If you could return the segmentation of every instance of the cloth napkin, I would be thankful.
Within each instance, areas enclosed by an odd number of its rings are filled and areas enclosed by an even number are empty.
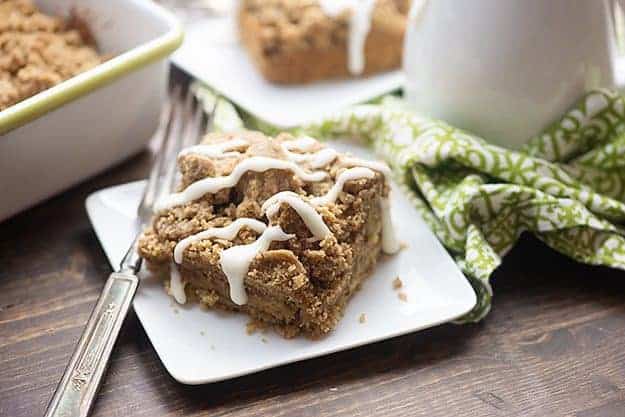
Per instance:
[[[531,139],[522,151],[516,152],[493,145],[470,133],[453,127],[442,121],[425,118],[411,112],[400,98],[391,95],[373,103],[355,106],[316,123],[296,129],[296,133],[323,139],[336,138],[358,138],[374,149],[394,170],[397,179],[421,215],[452,255],[476,291],[479,303],[458,322],[477,322],[490,311],[493,293],[489,278],[524,231],[531,232],[553,249],[581,262],[625,269],[625,118],[625,98],[609,90],[597,90],[589,93],[541,135]],[[276,130],[247,117],[246,123],[272,134]],[[224,104],[224,121],[232,119],[234,108]]]

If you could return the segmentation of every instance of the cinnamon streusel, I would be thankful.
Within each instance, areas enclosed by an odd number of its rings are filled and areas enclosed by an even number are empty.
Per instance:
[[[29,0],[0,0],[0,112],[14,104],[97,65],[103,61],[89,41],[78,28],[74,28],[62,18],[50,16],[40,12]]]

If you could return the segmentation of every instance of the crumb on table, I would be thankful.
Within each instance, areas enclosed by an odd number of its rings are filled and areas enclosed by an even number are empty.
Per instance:
[[[364,324],[366,321],[366,317],[365,313],[361,313],[358,320],[359,320],[359,323]]]
[[[399,292],[398,295],[398,297],[401,301],[406,302],[407,300],[407,294],[403,292]]]

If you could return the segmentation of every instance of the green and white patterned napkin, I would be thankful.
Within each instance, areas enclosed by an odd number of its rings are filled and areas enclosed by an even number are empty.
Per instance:
[[[456,260],[478,294],[478,305],[461,322],[480,321],[490,310],[493,293],[489,281],[490,276],[524,231],[530,231],[552,248],[581,262],[625,269],[625,131],[625,98],[606,89],[591,92],[543,134],[530,140],[523,152],[514,152],[488,143],[480,138],[442,122],[421,117],[410,111],[399,97],[390,96],[376,103],[355,106],[315,124],[302,127],[296,131],[320,138],[359,138],[376,150],[393,168],[401,184],[422,216]]]

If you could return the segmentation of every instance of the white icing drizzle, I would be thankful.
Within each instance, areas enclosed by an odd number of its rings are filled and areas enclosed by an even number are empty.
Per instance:
[[[164,197],[155,204],[155,210],[159,211],[190,202],[210,193],[215,193],[223,189],[234,187],[245,173],[249,171],[262,172],[273,169],[288,170],[305,181],[314,182],[320,181],[327,177],[327,173],[322,171],[317,171],[308,173],[291,161],[286,161],[278,159],[258,156],[241,161],[234,169],[230,175],[222,177],[208,177],[191,184],[184,190],[178,193],[173,193]]]
[[[325,195],[317,197],[311,198],[311,204],[318,206],[327,205],[336,202],[336,201],[346,182],[363,178],[372,178],[376,175],[371,169],[364,167],[354,167],[356,168],[351,168],[344,171],[338,176],[335,183]]]
[[[311,167],[314,169],[320,168],[328,164],[337,158],[338,154],[336,150],[329,148],[323,148],[313,153],[307,153],[312,151],[319,143],[318,141],[312,138],[306,136],[293,140],[283,142],[281,146],[288,159],[294,162],[300,163],[309,162]],[[293,149],[304,153],[299,153],[291,152]]]
[[[182,304],[186,304],[186,296],[185,289],[186,283],[183,283],[180,273],[176,264],[172,263],[170,266],[170,291],[177,303]]]
[[[341,164],[347,167],[352,167],[357,166],[366,167],[378,172],[382,173],[385,177],[387,181],[391,179],[391,170],[387,164],[383,162],[367,160],[349,156],[342,159]]]
[[[396,235],[394,226],[392,222],[390,206],[390,202],[388,198],[382,198],[380,204],[382,219],[382,249],[384,253],[389,254],[397,253],[401,249],[401,244]]]
[[[230,297],[233,302],[238,305],[243,305],[247,303],[247,296],[244,285],[244,280],[249,270],[250,264],[258,254],[267,250],[273,241],[284,241],[295,237],[295,235],[287,234],[278,226],[270,226],[262,233],[256,241],[250,244],[235,246],[221,252],[220,263],[222,269],[228,280],[230,288]]]
[[[400,249],[401,245],[396,235],[391,216],[390,203],[388,198],[382,198],[380,204],[382,219],[382,250],[387,254],[392,254],[397,253]],[[382,162],[365,160],[353,157],[347,157],[342,161],[345,166],[363,166],[379,172],[383,174],[388,183],[391,179],[392,173],[387,164]]]
[[[324,13],[331,17],[336,18],[348,8],[351,12],[349,25],[348,48],[348,68],[351,73],[357,75],[363,73],[365,66],[365,42],[371,28],[371,22],[376,0],[319,0],[320,6]]]
[[[304,136],[293,140],[283,142],[281,145],[282,149],[289,160],[298,163],[308,162],[313,169],[317,169],[326,166],[337,158],[338,152],[331,148],[324,148],[312,153],[308,153],[320,143],[311,137]],[[216,159],[220,159],[240,156],[241,152],[235,150],[249,146],[249,142],[240,138],[234,138],[225,142],[214,144],[201,144],[189,147],[180,152],[179,156],[194,154]],[[306,153],[300,153],[292,152],[292,150],[300,151]]]
[[[310,164],[312,168],[320,168],[327,165],[333,161],[338,157],[338,152],[331,148],[325,148],[312,155],[311,154]]]
[[[331,148],[324,148],[314,153],[307,153],[303,154],[299,153],[294,153],[285,149],[285,153],[288,159],[294,162],[300,163],[309,162],[312,169],[317,169],[327,165],[338,157],[338,152]]]
[[[321,216],[310,204],[304,201],[300,195],[290,191],[285,191],[276,194],[264,202],[262,208],[262,212],[267,214],[268,217],[273,217],[278,211],[282,203],[287,204],[293,208],[302,219],[310,231],[316,239],[321,240],[332,233]]]
[[[227,152],[237,149],[249,146],[249,142],[240,138],[234,138],[220,143],[210,144],[200,144],[192,146],[182,150],[179,154],[179,156],[194,154],[217,159],[239,156],[242,154],[238,151],[232,152]]]
[[[318,206],[330,204],[335,202],[347,181],[363,178],[373,178],[375,174],[371,168],[360,166],[359,167],[351,168],[344,171],[338,176],[334,185],[325,195],[311,199],[311,204]],[[400,243],[396,236],[391,217],[389,198],[382,198],[380,202],[380,206],[382,218],[382,249],[385,253],[390,254],[396,253],[400,248]],[[390,176],[390,170],[386,164],[370,161],[362,161],[371,167],[384,173],[387,171]],[[360,160],[354,158],[350,162],[355,162]]]
[[[413,0],[412,3],[408,16],[408,20],[412,23],[416,22],[421,16],[425,8],[425,6],[428,0]]]
[[[308,136],[304,136],[293,140],[286,141],[282,143],[282,147],[287,151],[296,150],[303,152],[307,152],[313,149],[318,143],[318,141]]]
[[[260,234],[266,230],[266,225],[263,223],[257,220],[249,218],[241,218],[234,221],[226,227],[214,227],[190,236],[178,242],[174,249],[174,261],[178,264],[182,263],[184,251],[192,244],[199,241],[211,238],[217,238],[232,241],[244,226]]]

